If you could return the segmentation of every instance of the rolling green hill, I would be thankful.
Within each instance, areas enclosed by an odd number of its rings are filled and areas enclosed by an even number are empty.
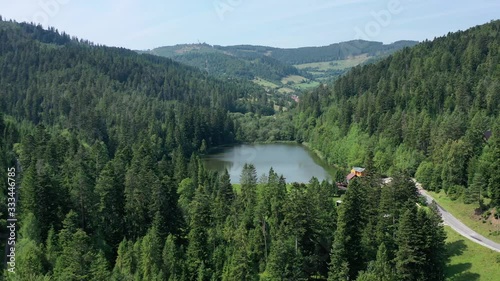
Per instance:
[[[332,44],[327,46],[317,47],[285,48],[278,48],[262,46],[245,45],[229,46],[225,47],[221,46],[214,46],[214,48],[227,52],[235,56],[253,58],[263,56],[268,56],[290,65],[317,62],[322,62],[340,60],[346,59],[350,57],[366,54],[370,56],[375,56],[390,53],[406,47],[414,46],[418,43],[414,41],[398,41],[394,43],[386,45],[380,42],[360,40],[354,40],[346,42]]]
[[[188,44],[162,47],[144,52],[160,56],[164,56],[188,65],[196,67],[216,76],[245,78],[254,81],[267,81],[259,85],[265,85],[271,83],[277,85],[268,89],[284,89],[279,92],[287,92],[291,89],[297,91],[314,88],[321,81],[328,81],[341,75],[354,66],[380,59],[402,48],[415,45],[416,41],[400,41],[386,45],[380,42],[374,42],[358,40],[321,47],[309,47],[289,49],[247,45],[225,46],[202,44]],[[297,76],[302,76],[303,80],[288,82]]]
[[[162,47],[152,50],[147,53],[171,58],[175,60],[201,69],[211,74],[218,76],[222,76],[237,77],[251,80],[257,77],[260,77],[269,81],[280,81],[282,77],[299,74],[298,70],[292,66],[283,63],[270,57],[258,55],[253,57],[239,56],[231,52],[224,51],[218,47],[205,44],[188,44],[181,45]]]

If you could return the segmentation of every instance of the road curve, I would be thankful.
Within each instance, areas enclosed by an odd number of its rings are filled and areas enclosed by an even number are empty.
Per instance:
[[[444,209],[438,204],[436,204],[441,214],[444,223],[449,226],[453,229],[458,233],[468,239],[474,242],[497,252],[500,252],[500,244],[490,240],[472,230]],[[416,183],[418,189],[420,194],[426,197],[428,204],[435,200],[423,189],[419,183]]]

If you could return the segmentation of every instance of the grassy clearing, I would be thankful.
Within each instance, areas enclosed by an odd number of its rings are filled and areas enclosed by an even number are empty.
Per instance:
[[[466,204],[458,200],[453,201],[442,191],[438,193],[427,191],[435,200],[441,206],[452,214],[466,225],[475,231],[487,238],[500,244],[500,236],[491,234],[495,232],[500,233],[500,223],[493,224],[490,220],[483,222],[481,216],[475,215],[475,209],[479,208],[479,204]]]
[[[266,88],[268,88],[275,89],[280,87],[274,83],[271,82],[258,77],[251,81]]]
[[[308,81],[310,82],[295,84],[294,87],[299,89],[302,90],[307,90],[315,88],[316,88],[322,83],[315,81]]]
[[[290,93],[294,93],[295,91],[295,90],[288,88],[281,88],[277,91],[280,93],[286,94]]]
[[[461,236],[449,227],[446,225],[445,230],[448,237],[446,243],[446,247],[450,257],[445,270],[446,280],[453,281],[495,281],[500,280],[500,254],[485,247],[479,245]]]
[[[282,78],[281,82],[285,85],[289,82],[291,82],[295,84],[302,83],[302,81],[308,81],[308,79],[302,76],[296,75],[289,75],[289,76]]]
[[[370,58],[365,54],[344,60],[339,60],[324,62],[309,63],[303,64],[295,65],[296,68],[301,69],[313,69],[316,71],[322,72],[332,70],[341,70],[353,67],[358,65],[368,60]]]

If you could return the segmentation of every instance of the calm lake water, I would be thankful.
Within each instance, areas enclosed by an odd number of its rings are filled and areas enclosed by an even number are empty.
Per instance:
[[[208,169],[223,172],[226,168],[229,172],[232,183],[239,183],[242,170],[245,163],[251,163],[256,167],[258,179],[263,174],[268,174],[270,168],[273,167],[274,171],[280,175],[282,174],[286,179],[287,183],[294,182],[306,183],[314,176],[321,181],[324,179],[331,180],[334,170],[330,168],[318,157],[301,145],[297,144],[261,144],[249,145],[245,144],[218,148],[202,159]]]

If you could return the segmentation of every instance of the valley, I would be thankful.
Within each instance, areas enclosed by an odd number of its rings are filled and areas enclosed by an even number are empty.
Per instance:
[[[0,195],[0,228],[7,229],[7,216],[17,218],[15,276],[5,270],[0,280],[92,280],[201,280],[242,280],[407,281],[498,280],[499,254],[465,239],[443,224],[439,206],[420,197],[414,178],[449,212],[479,234],[498,243],[498,218],[500,206],[500,20],[493,21],[422,42],[400,41],[390,44],[372,41],[356,40],[319,47],[281,48],[253,45],[218,46],[203,43],[172,46],[143,51],[99,45],[41,25],[0,20],[0,170],[7,171],[18,166],[19,204],[13,214],[7,187]],[[10,250],[7,237],[2,230],[0,247]],[[380,179],[387,177],[394,179],[381,189]],[[0,180],[7,183],[11,173],[0,173]],[[340,191],[336,183],[346,181],[346,187]]]
[[[210,45],[205,43],[167,46],[139,52],[163,56],[196,67],[213,75],[217,76],[247,79],[262,86],[269,91],[273,90],[283,94],[299,94],[305,91],[313,89],[322,83],[328,83],[345,73],[351,68],[369,61],[373,62],[381,59],[403,48],[417,45],[417,41],[401,41],[385,45],[379,42],[358,40],[354,41],[344,42],[322,47],[308,47],[289,49],[247,45],[227,46]]]

